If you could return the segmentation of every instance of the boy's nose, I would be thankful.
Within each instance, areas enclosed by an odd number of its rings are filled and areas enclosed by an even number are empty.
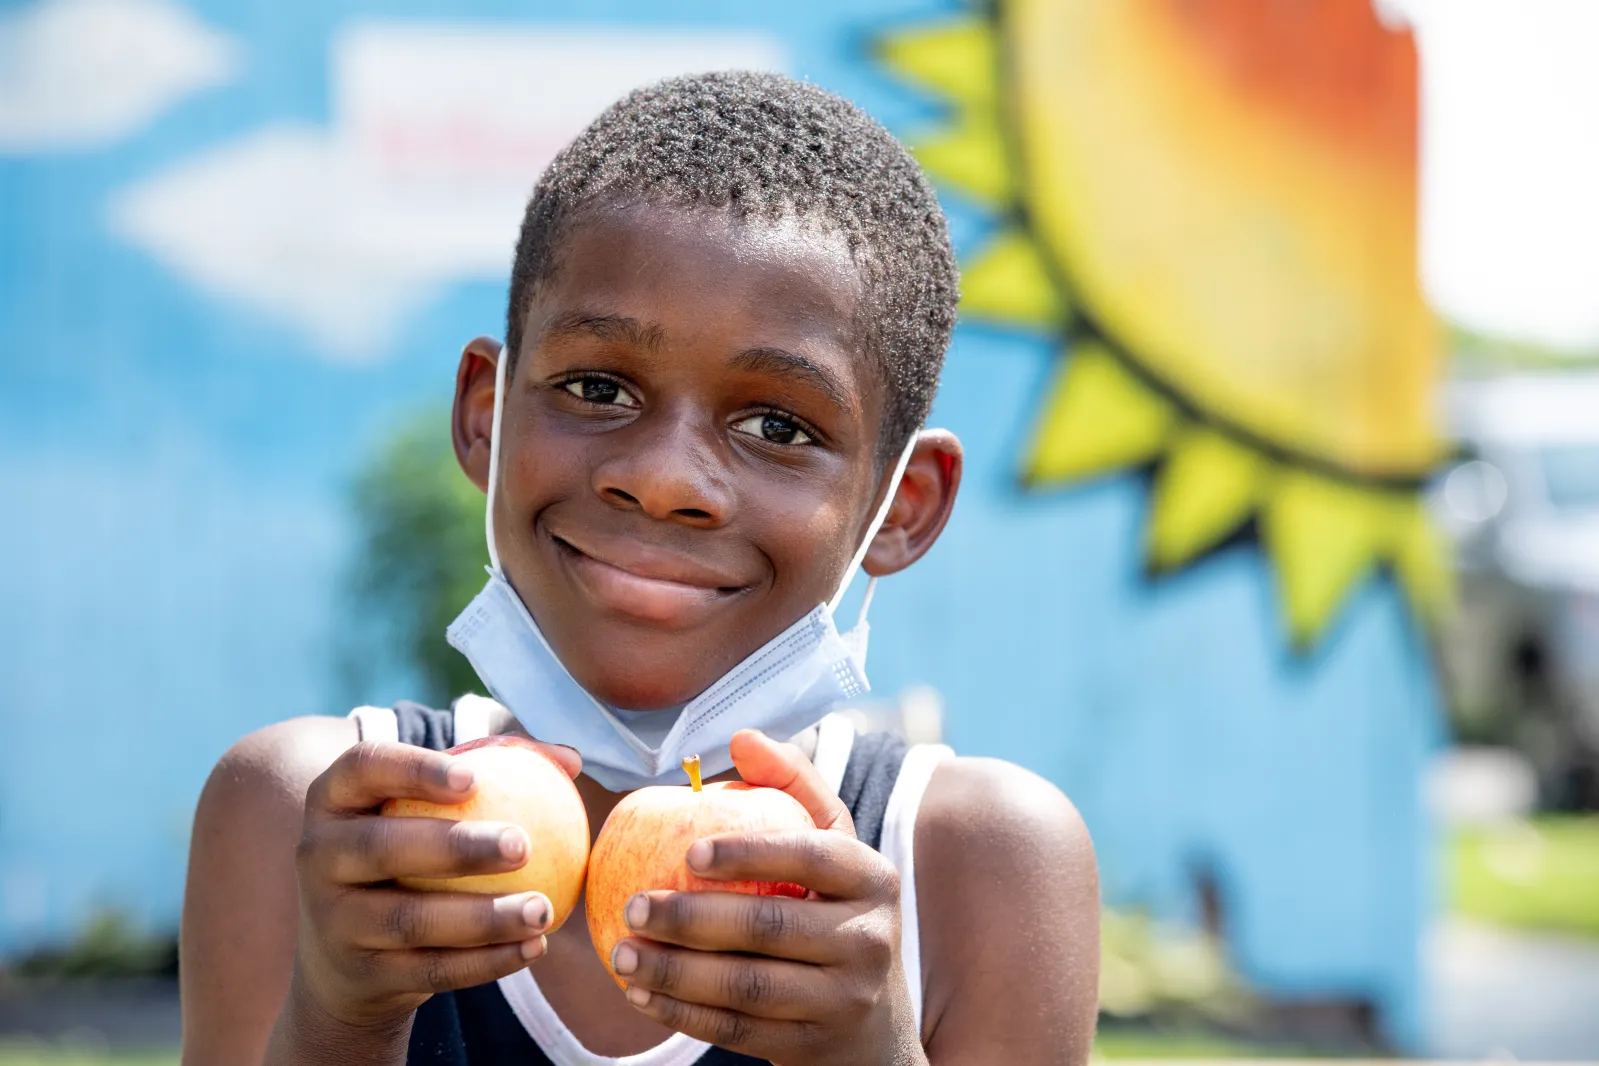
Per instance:
[[[654,519],[680,521],[699,526],[716,527],[726,522],[732,497],[714,442],[706,439],[707,434],[679,418],[653,432],[618,434],[617,446],[594,470],[593,489],[612,506],[640,510]],[[636,422],[630,429],[647,429]]]

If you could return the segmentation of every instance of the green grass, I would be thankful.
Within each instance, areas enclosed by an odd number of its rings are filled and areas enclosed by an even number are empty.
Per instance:
[[[1599,939],[1599,816],[1544,816],[1525,822],[1460,831],[1449,843],[1446,871],[1452,909],[1457,915],[1486,923],[1524,929],[1576,934]]]
[[[110,1052],[66,1044],[0,1042],[0,1066],[177,1066],[178,1051],[155,1052]]]
[[[1274,1058],[1310,1058],[1315,1054],[1303,1048],[1255,1045],[1213,1036],[1126,1032],[1098,1033],[1094,1048],[1095,1057],[1108,1060],[1127,1059],[1147,1059],[1240,1060]]]

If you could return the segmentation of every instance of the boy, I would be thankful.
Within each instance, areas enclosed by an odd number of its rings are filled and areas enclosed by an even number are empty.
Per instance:
[[[928,551],[950,514],[962,465],[959,444],[948,432],[921,433],[954,319],[957,275],[941,211],[917,166],[887,132],[848,103],[810,86],[769,75],[723,74],[667,81],[617,103],[557,158],[534,191],[516,254],[505,348],[482,338],[466,346],[458,370],[452,434],[463,471],[486,491],[496,577],[472,611],[502,584],[516,611],[458,622],[450,634],[533,736],[587,738],[548,748],[574,776],[596,832],[623,789],[653,778],[633,755],[667,750],[685,717],[710,731],[753,714],[756,725],[822,718],[802,693],[772,694],[764,667],[720,724],[696,708],[805,621],[842,648],[824,608],[862,550],[869,575],[896,573]],[[516,724],[502,707],[462,700],[453,715],[414,707],[285,722],[245,738],[218,763],[197,810],[183,932],[186,1065],[604,1063],[658,1066],[728,1063],[1054,1063],[1086,1061],[1096,1008],[1098,894],[1092,850],[1076,812],[1055,788],[1015,766],[854,735],[833,716],[784,744],[744,730],[704,754],[731,760],[746,781],[785,789],[813,813],[814,833],[722,836],[693,846],[685,860],[709,878],[797,881],[812,890],[807,900],[648,892],[627,904],[628,938],[611,957],[629,987],[618,990],[593,953],[581,913],[549,936],[550,904],[537,893],[498,898],[406,892],[393,879],[516,869],[530,844],[515,826],[377,817],[385,798],[408,795],[459,803],[471,779],[438,748]],[[515,631],[528,653],[496,658],[470,635]],[[516,679],[542,654],[565,673],[530,691]],[[862,664],[854,650],[834,665],[841,679]],[[602,738],[634,734],[613,754]]]

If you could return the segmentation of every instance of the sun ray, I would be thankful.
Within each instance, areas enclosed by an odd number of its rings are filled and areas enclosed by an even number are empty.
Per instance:
[[[999,210],[1015,201],[1014,176],[1005,159],[1003,138],[997,123],[992,116],[980,110],[960,113],[950,127],[936,132],[913,134],[908,138],[912,152],[929,174],[991,209]]]
[[[898,31],[878,41],[877,52],[884,65],[906,80],[916,83],[964,107],[994,107],[997,98],[998,68],[998,37],[991,22],[979,16],[942,21]]]
[[[1172,570],[1189,562],[1236,530],[1253,514],[1269,481],[1270,464],[1263,456],[1204,426],[1189,426],[1178,434],[1161,466],[1154,489],[1147,541],[1150,563],[1158,570]]]
[[[1263,539],[1276,566],[1281,603],[1290,634],[1296,645],[1307,646],[1327,626],[1349,592],[1375,568],[1391,543],[1396,521],[1407,502],[1398,494],[1382,492],[1289,467],[1282,472],[1263,509]]]
[[[1396,573],[1410,600],[1423,615],[1434,621],[1448,614],[1455,605],[1457,592],[1452,573],[1448,565],[1451,552],[1421,501],[1415,501],[1402,517],[1399,531],[1397,535],[1393,561]]]
[[[998,70],[998,40],[991,24],[980,18],[964,18],[936,23],[894,34],[879,42],[878,52],[884,65],[908,81],[921,86],[950,103],[954,114],[936,130],[913,133],[908,139],[915,155],[930,175],[996,210],[1015,200],[1014,174],[1007,158],[996,101]]]
[[[1079,345],[1057,374],[1024,475],[1029,482],[1042,483],[1090,478],[1152,461],[1162,452],[1177,418],[1174,409],[1130,374],[1123,364],[1104,348],[1090,343]]]
[[[1067,322],[1067,305],[1036,243],[1020,228],[1011,228],[1002,232],[981,249],[961,271],[962,311],[975,317],[1040,328],[1058,328]]]

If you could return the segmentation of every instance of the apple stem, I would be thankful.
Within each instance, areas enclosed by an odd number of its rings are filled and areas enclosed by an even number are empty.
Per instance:
[[[689,775],[693,791],[698,792],[702,790],[702,781],[699,755],[695,754],[684,758],[682,762],[683,767]]]

